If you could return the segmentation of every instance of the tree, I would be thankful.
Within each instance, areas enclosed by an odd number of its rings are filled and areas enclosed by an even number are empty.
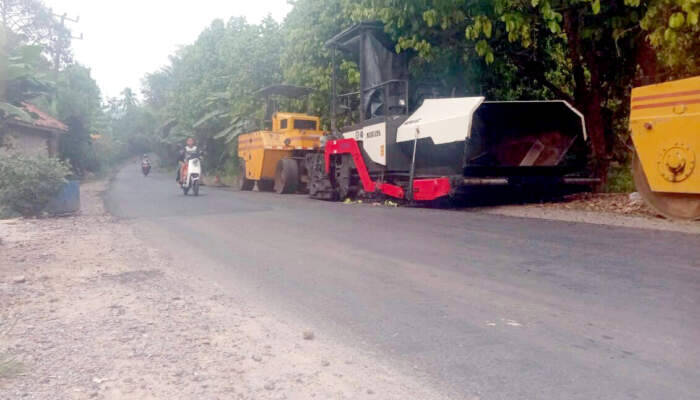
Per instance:
[[[125,88],[121,93],[121,98],[117,99],[110,99],[107,109],[110,118],[111,136],[117,141],[125,146],[125,152],[128,154],[141,154],[151,151],[153,147],[153,134],[157,128],[157,123],[155,115],[147,108],[139,104],[133,92],[130,88]]]
[[[167,126],[160,140],[170,144],[186,135],[195,134],[204,142],[221,147],[235,136],[242,118],[258,119],[261,109],[249,94],[266,85],[283,82],[314,88],[310,111],[325,117],[329,116],[331,61],[324,42],[354,22],[379,19],[396,44],[395,51],[409,53],[412,88],[433,87],[442,95],[482,95],[498,100],[564,98],[584,113],[593,151],[593,165],[601,178],[605,178],[608,163],[612,160],[624,161],[629,155],[627,123],[630,87],[649,81],[697,74],[699,48],[698,16],[700,4],[696,0],[297,0],[282,26],[269,18],[255,26],[239,18],[213,22],[192,45],[184,47],[173,56],[167,69],[148,75],[145,80],[146,103],[154,109],[162,126]],[[341,62],[338,92],[351,91],[358,83],[357,65],[347,60]]]
[[[2,79],[2,77],[7,77],[8,61],[7,36],[4,24],[0,29],[0,101],[5,100],[6,92],[6,79]]]
[[[4,73],[0,79],[0,86],[2,90],[0,101],[0,120],[12,117],[31,122],[32,117],[21,109],[22,103],[31,100],[48,93],[53,89],[53,82],[48,81],[41,72],[40,67],[43,60],[41,56],[41,48],[37,46],[18,46],[13,49],[3,48],[2,67]]]
[[[59,79],[56,85],[56,95],[53,101],[53,108],[58,118],[66,122],[69,128],[68,132],[60,137],[59,149],[62,159],[69,160],[74,170],[80,174],[85,170],[96,171],[101,167],[99,157],[94,148],[90,133],[95,132],[102,113],[100,91],[95,80],[91,77],[89,69],[78,64],[71,64],[59,73]]]
[[[281,65],[285,82],[315,89],[310,98],[309,112],[323,117],[324,126],[329,127],[327,118],[330,114],[331,76],[331,55],[324,43],[338,33],[353,24],[344,11],[344,0],[300,0],[295,2],[293,8],[286,17],[283,28],[284,46],[281,55]],[[359,83],[356,65],[344,64],[343,69],[344,74],[339,75],[340,80],[338,90],[344,93],[351,91],[351,85]],[[353,82],[351,77],[356,78]]]
[[[156,110],[162,110],[168,105],[168,96],[172,90],[173,80],[172,69],[169,67],[165,67],[158,71],[146,74],[146,75],[142,81],[142,93],[145,99],[145,103]]]
[[[485,94],[505,94],[518,98],[558,98],[567,100],[584,113],[599,176],[605,177],[608,162],[627,135],[625,120],[630,89],[637,76],[640,59],[649,52],[646,33],[641,29],[649,18],[651,8],[637,0],[528,0],[423,1],[368,0],[346,3],[348,11],[354,20],[378,18],[384,22],[387,30],[397,41],[397,51],[414,50],[422,62],[429,63],[447,59],[458,63],[450,68],[457,74],[457,88],[462,89],[459,77],[471,71],[466,82],[476,79],[486,86]],[[655,7],[672,0],[654,0],[651,7]],[[476,58],[481,65],[475,65]],[[691,0],[685,3],[698,3]]]
[[[122,97],[120,101],[120,106],[123,112],[127,112],[134,107],[138,105],[138,100],[135,94],[131,88],[127,87],[121,91]]]
[[[22,103],[31,101],[35,105],[60,119],[68,125],[69,131],[60,138],[59,149],[60,158],[71,162],[75,173],[81,174],[86,170],[98,170],[103,155],[97,152],[90,134],[98,130],[103,131],[107,130],[101,104],[100,91],[88,68],[72,62],[70,54],[70,32],[40,0],[0,0],[0,18],[3,25],[0,31],[0,52],[2,56],[0,66],[0,121],[5,118],[20,118],[32,123],[33,117],[21,109]]]
[[[12,48],[21,44],[25,45],[40,46],[52,64],[53,71],[57,71],[60,66],[72,63],[72,55],[70,50],[71,42],[71,32],[65,25],[57,20],[49,8],[40,0],[0,0],[0,20],[4,28],[7,41]]]
[[[691,76],[700,73],[700,2],[696,0],[655,0],[650,2],[643,17],[640,22],[641,27],[648,33],[648,42],[657,53],[659,59],[664,67],[668,69],[666,75],[673,77]],[[640,4],[639,0],[629,3]]]
[[[261,109],[252,95],[257,89],[283,81],[280,59],[284,43],[280,25],[269,16],[259,24],[251,25],[242,18],[232,18],[227,22],[215,20],[202,32],[194,43],[181,49],[171,57],[169,67],[148,75],[144,80],[144,93],[147,105],[158,119],[162,129],[156,129],[156,138],[161,147],[172,150],[188,136],[195,136],[202,145],[208,148],[210,167],[220,167],[232,150],[230,145],[237,134],[250,126],[249,122],[262,119]]]

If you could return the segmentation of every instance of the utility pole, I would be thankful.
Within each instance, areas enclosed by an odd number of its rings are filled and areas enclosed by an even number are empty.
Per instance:
[[[61,31],[65,31],[66,29],[65,25],[66,21],[74,23],[79,23],[81,17],[69,18],[66,13],[61,15],[55,14],[51,9],[50,11],[52,17],[60,18],[60,31],[56,31],[52,36],[53,45],[51,49],[54,63],[54,80],[57,81],[60,68],[60,63],[66,47],[66,43],[61,43],[60,37]],[[81,32],[80,36],[74,36],[70,34],[70,39],[79,40],[83,40],[83,35]]]

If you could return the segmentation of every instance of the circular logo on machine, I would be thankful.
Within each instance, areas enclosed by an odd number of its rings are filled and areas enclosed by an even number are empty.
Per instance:
[[[681,143],[676,143],[671,146],[664,148],[660,153],[657,162],[657,166],[660,173],[663,178],[670,182],[680,182],[685,180],[693,173],[696,162],[696,157],[694,152],[688,145]]]

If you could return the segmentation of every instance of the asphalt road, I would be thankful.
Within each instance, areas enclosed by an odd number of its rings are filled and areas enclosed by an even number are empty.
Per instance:
[[[503,399],[700,399],[700,236],[657,231],[507,217],[460,211],[379,207],[322,202],[294,196],[204,188],[200,197],[183,196],[169,175],[157,174],[143,179],[137,166],[128,166],[119,173],[106,198],[110,211],[134,224],[145,239],[187,261],[201,273],[213,277],[231,293],[264,300],[322,330],[334,331],[347,343],[375,353],[398,367],[413,371],[460,398]]]

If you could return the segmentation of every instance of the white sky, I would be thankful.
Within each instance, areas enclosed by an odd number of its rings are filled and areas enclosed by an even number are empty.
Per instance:
[[[79,23],[66,23],[72,28],[74,36],[84,35],[84,40],[73,40],[73,52],[76,60],[92,69],[92,75],[101,87],[103,97],[118,96],[124,87],[130,87],[140,94],[140,80],[146,73],[155,71],[167,64],[169,55],[174,53],[179,46],[193,43],[201,31],[215,19],[219,18],[225,21],[232,16],[245,16],[250,23],[257,23],[268,14],[281,22],[291,7],[285,0],[128,0],[43,0],[57,14],[67,13],[70,18],[80,17]]]

